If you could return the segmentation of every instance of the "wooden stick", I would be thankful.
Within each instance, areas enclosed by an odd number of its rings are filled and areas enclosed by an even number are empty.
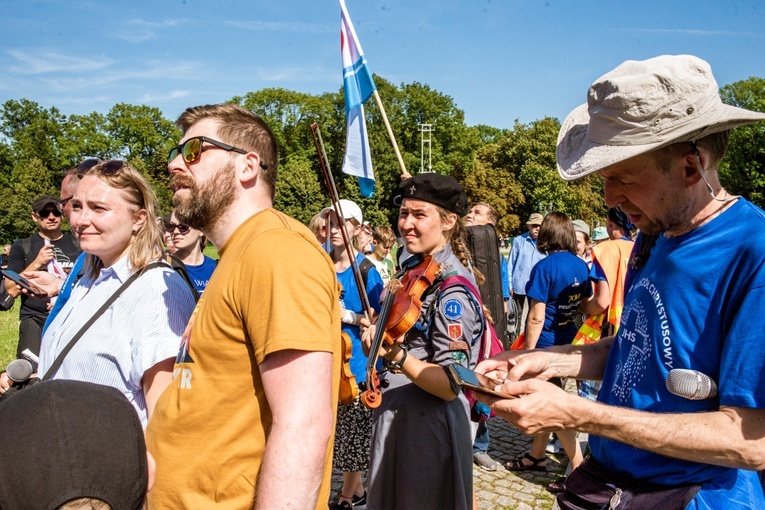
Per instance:
[[[411,178],[411,174],[407,170],[396,141],[391,127],[388,120],[387,115],[377,89],[375,89],[373,93],[377,105],[382,115],[382,118],[399,164],[401,169],[401,180]]]

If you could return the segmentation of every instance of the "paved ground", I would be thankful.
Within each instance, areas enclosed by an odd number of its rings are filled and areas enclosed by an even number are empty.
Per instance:
[[[479,508],[486,510],[548,510],[553,508],[554,496],[546,490],[546,486],[564,473],[568,461],[562,450],[559,454],[549,456],[547,472],[509,472],[503,466],[493,473],[474,466],[474,482]],[[491,441],[489,455],[504,466],[505,463],[529,450],[531,438],[523,434],[500,418],[493,418],[489,423]],[[343,481],[337,472],[333,478],[333,492],[337,494]]]

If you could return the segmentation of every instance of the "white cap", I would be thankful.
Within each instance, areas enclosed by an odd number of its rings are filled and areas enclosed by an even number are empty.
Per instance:
[[[361,209],[355,202],[345,199],[340,199],[339,203],[342,215],[344,220],[355,219],[359,224],[363,224],[363,217]],[[324,216],[335,209],[331,207],[326,207],[321,211],[321,215]]]

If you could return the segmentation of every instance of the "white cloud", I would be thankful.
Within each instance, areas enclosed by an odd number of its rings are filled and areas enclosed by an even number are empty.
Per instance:
[[[170,19],[159,21],[149,21],[141,19],[126,20],[124,29],[111,33],[115,37],[133,43],[139,43],[154,39],[158,37],[160,31],[182,25],[187,20],[177,19]]]
[[[267,82],[283,82],[287,83],[298,82],[329,82],[336,81],[342,85],[342,74],[340,68],[333,72],[322,66],[294,66],[292,67],[258,68],[253,70],[258,79]]]
[[[138,99],[142,103],[155,103],[160,102],[187,97],[191,95],[193,91],[187,90],[174,90],[167,94],[145,94]]]
[[[662,35],[667,34],[671,35],[675,34],[679,35],[702,36],[725,36],[746,37],[750,37],[754,36],[759,37],[763,37],[764,33],[729,31],[701,30],[702,29],[670,29],[648,28],[639,28],[635,29],[625,28],[614,28],[610,31],[621,32],[646,33],[651,34],[658,34]]]
[[[224,24],[238,28],[256,31],[296,32],[303,33],[332,33],[338,31],[337,27],[330,28],[326,25],[294,22],[273,22],[251,21],[224,21]]]
[[[22,63],[19,65],[11,65],[8,69],[12,72],[22,74],[43,74],[61,72],[68,72],[75,73],[103,69],[115,62],[113,60],[105,57],[97,58],[85,58],[66,55],[50,51],[39,51],[35,52],[18,49],[6,50],[6,53]]]

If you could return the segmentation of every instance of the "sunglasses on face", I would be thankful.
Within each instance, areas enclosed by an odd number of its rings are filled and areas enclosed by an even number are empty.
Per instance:
[[[199,160],[202,152],[213,147],[203,145],[204,141],[216,147],[227,151],[231,151],[247,155],[247,151],[204,136],[197,136],[189,139],[170,150],[168,157],[168,163],[171,163],[180,153],[185,163],[193,163]]]
[[[173,233],[176,228],[181,235],[186,235],[190,231],[191,227],[181,224],[176,224],[164,222],[164,227],[168,233]]]
[[[127,164],[123,161],[119,160],[112,160],[104,162],[98,159],[92,158],[91,159],[87,159],[80,163],[77,168],[77,174],[80,178],[91,169],[100,164],[101,166],[100,170],[103,175],[112,175],[117,173]]]
[[[58,209],[45,209],[36,214],[42,219],[44,219],[48,218],[50,214],[52,214],[56,217],[60,217],[62,216],[62,212]]]
[[[71,196],[64,198],[60,200],[56,203],[57,207],[61,210],[63,210],[66,205],[73,197],[73,195],[69,195]]]

